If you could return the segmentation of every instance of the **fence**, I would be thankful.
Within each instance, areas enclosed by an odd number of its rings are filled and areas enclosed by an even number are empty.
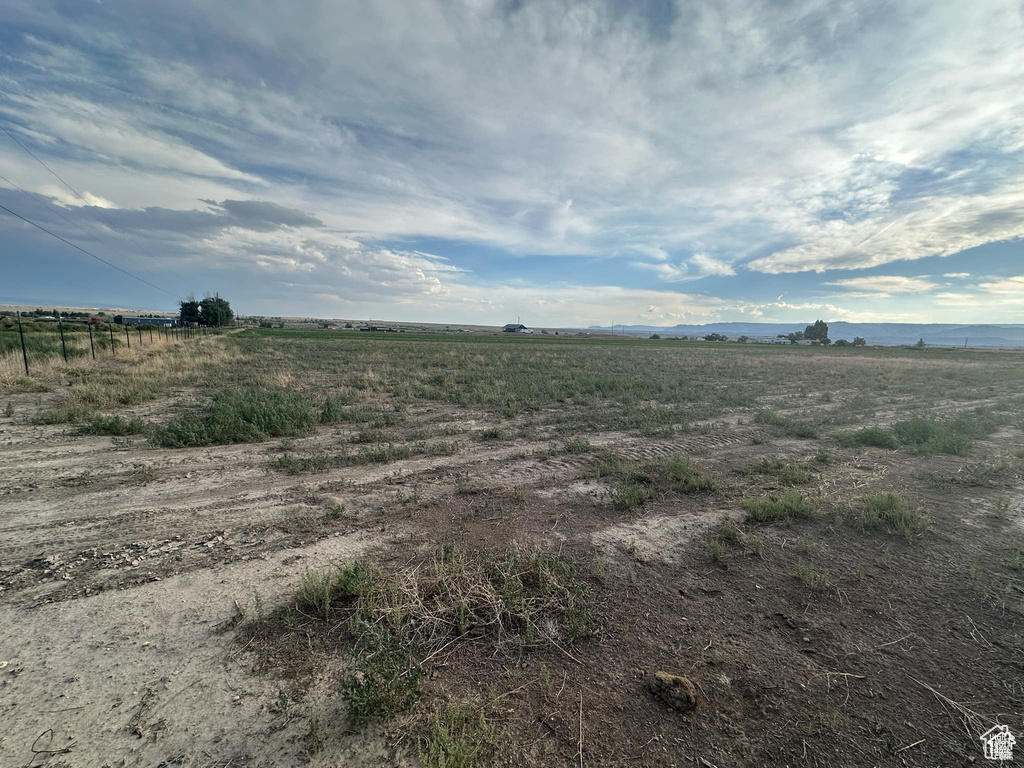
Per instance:
[[[19,367],[23,367],[26,376],[31,375],[33,369],[54,359],[65,363],[82,358],[96,360],[105,356],[116,358],[119,350],[142,350],[171,343],[183,343],[212,333],[207,327],[163,327],[148,325],[120,325],[112,323],[66,322],[60,317],[55,322],[25,321],[19,313],[13,321],[0,328],[0,355],[7,357],[13,354],[20,356]]]

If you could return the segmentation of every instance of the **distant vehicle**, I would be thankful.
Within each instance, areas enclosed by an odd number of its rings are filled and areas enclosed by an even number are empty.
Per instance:
[[[515,324],[505,324],[503,328],[503,332],[508,333],[525,333],[532,334],[533,330],[519,323]]]

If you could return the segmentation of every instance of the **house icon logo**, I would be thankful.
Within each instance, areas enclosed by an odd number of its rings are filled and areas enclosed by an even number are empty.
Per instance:
[[[1010,761],[1013,757],[1013,747],[1017,741],[1006,725],[996,725],[981,735],[980,739],[982,743],[984,756],[986,760],[1001,761]]]

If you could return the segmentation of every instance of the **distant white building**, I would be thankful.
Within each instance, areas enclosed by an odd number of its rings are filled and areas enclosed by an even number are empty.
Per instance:
[[[519,323],[513,324],[505,324],[503,328],[503,333],[533,333],[533,330]]]

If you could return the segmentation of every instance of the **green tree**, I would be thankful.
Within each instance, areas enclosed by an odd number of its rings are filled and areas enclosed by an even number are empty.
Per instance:
[[[851,346],[851,343],[845,339],[839,339],[833,344],[837,347],[842,347]]]
[[[193,297],[189,297],[188,299],[180,301],[180,307],[179,318],[182,323],[191,324],[199,323],[201,318],[200,313],[200,303]]]
[[[212,296],[207,296],[199,303],[200,311],[200,323],[205,326],[218,327],[228,326],[232,324],[234,319],[234,314],[228,301],[216,294]]]
[[[852,343],[853,346],[861,347],[866,346],[866,341],[864,338],[857,336],[859,337],[855,337]]]
[[[826,345],[830,343],[828,335],[829,330],[827,324],[823,321],[819,319],[813,325],[809,325],[805,328],[804,337],[809,340],[818,342]]]
[[[918,342],[914,345],[916,348],[921,349],[925,347],[926,346],[926,342],[921,337]]]

